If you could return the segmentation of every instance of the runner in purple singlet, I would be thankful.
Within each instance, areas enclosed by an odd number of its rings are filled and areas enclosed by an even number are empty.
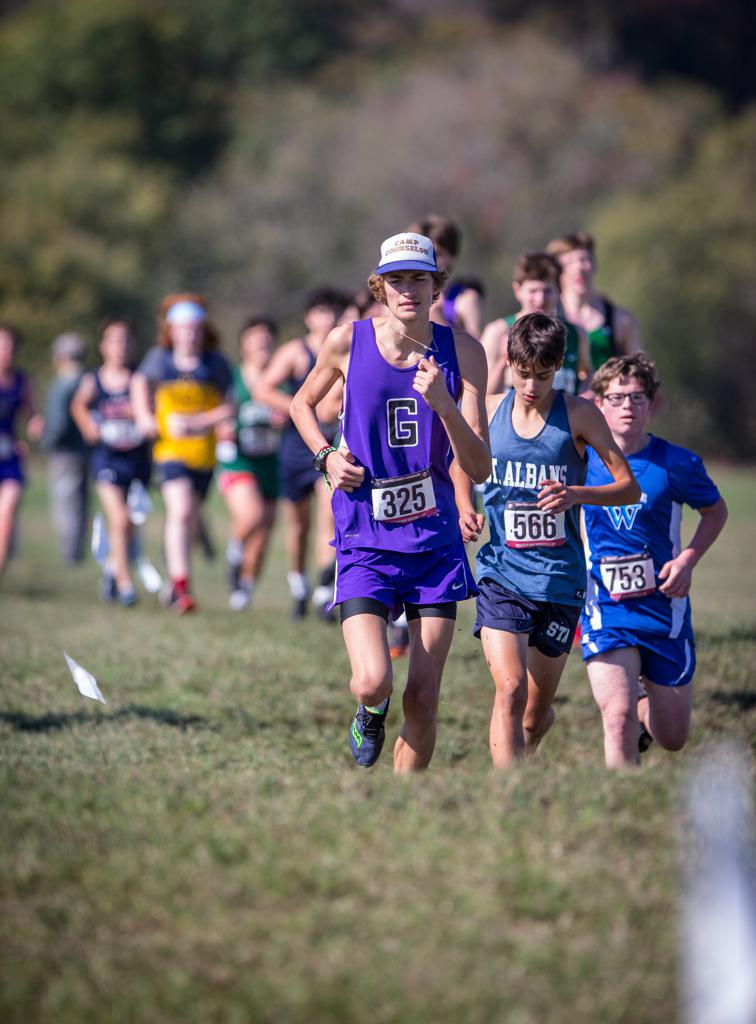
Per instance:
[[[17,516],[25,480],[23,465],[23,446],[16,435],[19,419],[27,417],[26,432],[30,440],[39,440],[44,424],[41,416],[37,413],[32,386],[27,376],[15,366],[15,358],[18,342],[18,332],[11,324],[0,323],[0,577],[12,548]]]
[[[427,237],[406,231],[383,242],[379,266],[369,282],[373,294],[388,307],[388,315],[336,327],[327,338],[316,363],[291,404],[291,417],[333,489],[337,567],[334,605],[338,605],[352,674],[351,689],[359,704],[350,732],[350,745],[357,764],[368,767],[376,762],[383,745],[385,720],[392,688],[392,667],[385,630],[390,612],[406,608],[410,626],[408,678],[403,700],[405,720],[394,750],[394,770],[401,772],[423,769],[429,764],[435,747],[437,710],[442,672],[452,639],[457,602],[476,594],[460,533],[449,467],[453,457],[474,480],[483,482],[490,470],[485,409],[486,368],[484,353],[472,336],[429,321],[430,306],[442,289],[446,274],[438,269],[433,243]],[[345,380],[340,449],[329,446],[315,415],[316,406],[338,380]]]

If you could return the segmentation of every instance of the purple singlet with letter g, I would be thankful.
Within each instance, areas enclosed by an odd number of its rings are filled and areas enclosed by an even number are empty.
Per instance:
[[[350,494],[337,489],[332,497],[338,550],[358,548],[416,553],[450,544],[460,536],[453,486],[448,470],[452,457],[450,442],[440,418],[412,386],[418,366],[399,368],[387,362],[377,346],[372,319],[355,322],[343,403],[342,442],[366,471],[362,485]],[[440,366],[450,393],[456,402],[461,394],[461,379],[452,329],[432,323],[432,341],[428,353]]]

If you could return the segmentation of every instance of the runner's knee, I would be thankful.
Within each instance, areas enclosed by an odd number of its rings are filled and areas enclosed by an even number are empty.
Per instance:
[[[370,663],[364,663],[353,670],[350,686],[353,694],[358,702],[367,705],[372,705],[386,698],[391,693],[393,676],[391,662],[384,663],[377,660]]]
[[[519,679],[515,677],[508,678],[496,681],[496,688],[494,702],[497,709],[502,710],[513,716],[522,717],[527,703],[527,684],[525,679]]]
[[[685,722],[675,723],[666,723],[661,727],[654,721],[652,713],[650,724],[653,735],[658,744],[664,749],[671,752],[676,752],[682,749],[686,744],[689,734],[689,723]]]
[[[411,719],[416,722],[425,723],[435,721],[438,707],[439,697],[439,688],[435,685],[416,686],[408,685],[403,698],[403,708],[406,719]]]
[[[602,715],[605,735],[613,739],[618,743],[622,742],[623,737],[627,735],[629,731],[638,729],[637,717],[633,715],[629,706],[610,705],[602,710]]]

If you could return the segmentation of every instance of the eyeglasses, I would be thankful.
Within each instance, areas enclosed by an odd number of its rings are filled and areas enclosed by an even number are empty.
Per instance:
[[[627,393],[606,393],[603,397],[612,407],[621,407],[624,403],[626,399],[629,399],[631,404],[638,406],[645,404],[648,400],[646,393],[641,391]]]

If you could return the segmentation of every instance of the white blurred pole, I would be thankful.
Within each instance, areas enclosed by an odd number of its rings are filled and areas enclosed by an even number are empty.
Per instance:
[[[749,754],[742,748],[722,744],[711,749],[695,769],[688,791],[689,844],[684,853],[687,868],[682,917],[682,1019],[688,1024],[756,1024],[756,862],[754,856],[754,814],[749,775]]]

